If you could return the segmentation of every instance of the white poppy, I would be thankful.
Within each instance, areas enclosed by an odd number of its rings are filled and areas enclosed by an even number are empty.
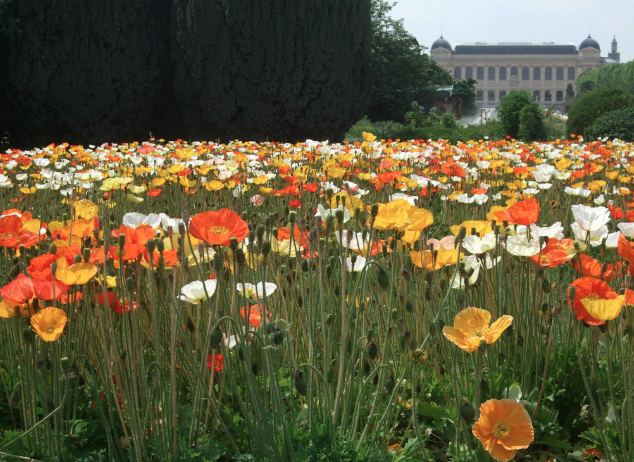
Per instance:
[[[181,292],[180,299],[186,302],[194,304],[199,304],[201,300],[205,300],[214,294],[217,286],[217,280],[214,279],[210,280],[206,280],[204,283],[200,281],[194,281],[182,287]]]
[[[493,249],[496,245],[496,237],[494,232],[490,232],[482,238],[476,235],[469,235],[464,238],[462,242],[462,246],[472,254],[482,254],[487,252]]]
[[[602,244],[603,240],[608,236],[609,232],[607,226],[603,226],[603,227],[596,231],[589,231],[589,241],[590,245],[594,246],[598,246]],[[579,241],[584,243],[588,241],[588,231],[582,229],[578,223],[574,222],[571,226],[576,239]]]
[[[263,299],[266,292],[267,297],[271,296],[277,289],[277,285],[273,283],[268,282],[264,283],[260,282],[256,285],[248,283],[243,284],[239,282],[236,286],[237,291],[244,294],[247,298],[258,299]]]
[[[610,210],[604,207],[591,207],[579,204],[571,207],[575,220],[581,229],[585,231],[595,232],[599,230],[611,220]]]
[[[349,256],[346,260],[346,265],[347,271],[352,272],[360,272],[365,267],[366,263],[366,258],[359,256],[357,256],[353,267],[352,260]]]

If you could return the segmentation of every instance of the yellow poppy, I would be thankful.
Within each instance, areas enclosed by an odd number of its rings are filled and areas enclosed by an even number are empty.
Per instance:
[[[446,338],[468,353],[476,351],[479,347],[481,341],[486,341],[487,344],[491,344],[498,340],[500,336],[507,327],[511,325],[513,320],[512,316],[506,315],[501,317],[489,326],[491,315],[489,311],[473,307],[469,307],[462,311],[455,317],[453,327],[447,326],[443,328],[443,333]]]
[[[67,322],[67,318],[66,314],[63,310],[53,307],[49,307],[40,311],[32,317],[30,321],[34,329],[43,341],[50,342],[57,340],[61,335]]]

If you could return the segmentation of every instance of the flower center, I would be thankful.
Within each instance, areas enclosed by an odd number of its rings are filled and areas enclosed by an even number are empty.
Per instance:
[[[492,430],[493,435],[501,439],[507,438],[510,435],[511,427],[507,424],[503,422],[499,422],[494,425],[494,426]]]
[[[485,337],[484,330],[480,329],[481,330],[477,330],[476,329],[475,334],[477,337],[481,337],[481,338]]]
[[[14,233],[10,232],[6,232],[4,233],[0,233],[0,239],[4,239],[15,238],[18,236]]]
[[[211,228],[211,230],[212,232],[219,235],[222,234],[226,234],[229,232],[228,229],[223,226],[215,226]]]
[[[48,329],[47,333],[50,334],[52,334],[54,331],[54,329]]]

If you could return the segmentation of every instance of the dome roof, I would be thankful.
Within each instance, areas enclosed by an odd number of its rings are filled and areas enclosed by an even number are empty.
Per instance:
[[[444,48],[448,50],[452,51],[452,48],[449,42],[443,38],[441,34],[440,38],[433,42],[432,47],[431,45],[431,50],[434,50],[440,48]]]
[[[592,39],[590,35],[588,35],[588,37],[582,41],[579,47],[579,50],[583,50],[583,49],[591,47],[600,50],[600,46],[598,42],[596,40]]]

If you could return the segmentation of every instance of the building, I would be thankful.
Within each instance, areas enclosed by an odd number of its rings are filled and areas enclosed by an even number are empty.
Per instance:
[[[503,97],[511,92],[521,90],[528,91],[544,106],[563,104],[569,83],[576,91],[576,77],[582,72],[599,68],[606,65],[620,62],[616,38],[612,41],[611,50],[607,57],[601,57],[600,44],[589,35],[578,47],[574,43],[562,42],[488,42],[460,43],[453,46],[442,36],[432,44],[431,54],[438,65],[449,72],[456,80],[471,79],[477,80],[476,89],[478,104],[485,108],[495,107]]]

